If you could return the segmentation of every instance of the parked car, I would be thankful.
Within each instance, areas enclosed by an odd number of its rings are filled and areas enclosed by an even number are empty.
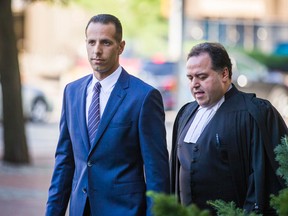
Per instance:
[[[163,98],[163,101],[165,110],[171,110],[175,108],[176,104],[176,97],[177,97],[176,93],[177,89],[177,71],[178,67],[177,63],[173,62],[165,61],[155,61],[150,60],[146,61],[143,61],[140,67],[141,68],[140,70],[139,77],[145,81],[159,90]]]
[[[288,88],[284,80],[287,75],[277,72],[271,72],[262,64],[250,57],[240,53],[231,52],[231,59],[233,66],[233,82],[241,91],[247,92],[256,93],[257,96],[268,100],[273,104],[286,121],[288,120]]]
[[[27,85],[23,85],[22,88],[22,94],[23,112],[24,118],[30,121],[35,122],[44,122],[48,119],[47,118],[48,113],[52,111],[52,107],[45,94],[43,91],[35,87]],[[2,89],[0,85],[0,115],[2,120],[3,112],[3,110]]]
[[[275,55],[286,56],[288,56],[288,42],[281,42],[283,43],[279,43],[277,44],[275,49],[274,52]]]

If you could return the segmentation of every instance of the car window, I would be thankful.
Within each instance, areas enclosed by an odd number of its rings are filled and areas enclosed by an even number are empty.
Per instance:
[[[236,53],[232,53],[230,58],[232,63],[233,69],[233,78],[236,79],[241,75],[244,75],[250,81],[262,81],[267,77],[269,73],[267,68],[263,65],[250,57],[247,56],[243,54]]]
[[[176,75],[177,67],[176,63],[172,62],[157,63],[151,62],[145,62],[143,65],[142,70],[148,73],[150,73],[157,76],[172,75]]]

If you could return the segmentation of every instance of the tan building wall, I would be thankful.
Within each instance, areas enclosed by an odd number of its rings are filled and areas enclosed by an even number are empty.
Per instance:
[[[56,5],[41,3],[32,3],[25,11],[26,29],[26,50],[33,53],[48,54],[52,54],[70,51],[78,48],[79,44],[82,44],[85,39],[84,30],[87,22],[89,18],[88,14],[82,10],[78,7],[74,6],[65,7],[65,6]],[[53,46],[51,46],[51,42],[53,42]]]
[[[288,1],[286,0],[265,0],[266,4],[268,20],[279,22],[282,22],[287,23],[288,21],[288,12],[287,14],[288,6]]]
[[[264,20],[274,22],[288,22],[288,15],[287,11],[288,7],[288,0],[185,0],[185,13],[187,17],[194,18],[232,18]]]
[[[45,74],[48,76],[54,76],[68,69],[70,65],[72,65],[74,60],[80,55],[84,55],[85,43],[85,35],[84,31],[87,22],[90,17],[88,13],[75,6],[64,7],[64,6],[48,4],[39,2],[29,5],[25,11],[25,44],[26,60],[31,63],[33,62],[33,68],[30,69],[38,73]]]
[[[23,5],[22,9],[24,14],[24,44],[23,49],[19,54],[20,69],[23,82],[41,89],[46,93],[52,104],[53,108],[53,112],[51,116],[51,121],[59,119],[62,100],[62,94],[64,86],[71,81],[90,72],[89,68],[82,68],[76,71],[77,59],[82,58],[86,61],[85,36],[85,28],[91,14],[82,9],[78,5],[63,6],[56,4],[52,4],[41,2],[37,2],[27,5]]]

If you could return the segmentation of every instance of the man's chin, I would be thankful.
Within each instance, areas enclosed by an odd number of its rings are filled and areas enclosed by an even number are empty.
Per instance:
[[[206,104],[208,103],[204,103],[206,102],[202,100],[197,100],[196,98],[197,103],[202,107],[206,107],[210,106]]]
[[[98,73],[103,73],[107,72],[107,69],[105,68],[98,67],[94,67],[94,71],[96,71]]]

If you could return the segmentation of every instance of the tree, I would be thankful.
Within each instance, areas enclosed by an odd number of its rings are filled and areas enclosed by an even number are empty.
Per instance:
[[[14,25],[11,0],[1,0],[0,3],[0,78],[2,86],[3,110],[3,123],[4,151],[3,160],[7,162],[18,164],[26,164],[30,163],[30,158],[27,143],[22,104],[21,83],[16,36],[14,30]],[[66,3],[70,0],[44,0],[42,1]],[[27,2],[33,2],[38,0],[27,0]]]
[[[3,112],[4,150],[4,154],[3,161],[19,164],[30,162],[26,138],[22,105],[20,71],[19,70],[18,55],[15,32],[14,31],[13,18],[11,6],[11,0],[2,0],[0,3],[0,71],[3,99]]]
[[[165,56],[168,52],[167,48],[168,32],[168,19],[161,14],[161,0],[143,0],[139,1],[131,0],[99,0],[95,1],[87,0],[73,0],[77,3],[93,13],[93,14],[102,13],[110,13],[116,15],[120,19],[123,26],[124,32],[124,39],[129,41],[126,46],[125,50],[131,49],[133,51],[133,56],[138,55],[142,57],[151,57],[151,55],[161,53]]]

